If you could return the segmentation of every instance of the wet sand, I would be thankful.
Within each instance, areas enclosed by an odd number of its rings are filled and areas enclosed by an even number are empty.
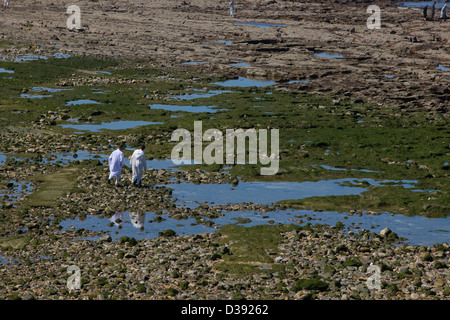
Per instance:
[[[67,4],[46,0],[28,1],[12,1],[10,11],[0,11],[0,40],[12,42],[18,50],[25,45],[35,45],[38,52],[50,47],[79,54],[87,54],[142,58],[145,65],[150,60],[160,64],[185,68],[198,68],[210,73],[252,77],[265,77],[279,81],[287,80],[311,80],[307,82],[285,84],[303,91],[329,93],[391,105],[399,105],[404,108],[427,110],[447,114],[450,110],[450,72],[437,66],[450,67],[449,34],[450,21],[423,21],[421,10],[406,9],[389,1],[378,1],[377,5],[381,8],[381,29],[369,30],[366,24],[368,4],[363,1],[325,1],[318,3],[314,1],[239,1],[235,6],[236,17],[229,17],[228,1],[212,2],[202,0],[180,1],[124,1],[77,1],[81,11],[82,31],[67,30]],[[256,26],[240,22],[262,22],[285,26]],[[339,59],[314,55],[323,52],[344,56]],[[240,67],[229,64],[244,62],[252,67]],[[199,61],[207,63],[185,65],[181,63]],[[9,48],[3,48],[0,53],[8,53]]]

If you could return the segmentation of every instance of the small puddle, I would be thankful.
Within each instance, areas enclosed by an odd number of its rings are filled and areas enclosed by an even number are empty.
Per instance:
[[[228,211],[222,210],[220,217],[212,219],[200,217],[196,219],[186,216],[181,216],[177,219],[165,214],[159,215],[152,212],[133,212],[129,211],[115,214],[110,219],[100,216],[88,216],[82,220],[78,218],[64,220],[59,223],[63,231],[70,230],[72,226],[78,229],[87,229],[92,231],[108,233],[114,241],[124,236],[139,240],[158,237],[159,232],[170,229],[176,232],[179,236],[191,234],[212,233],[222,226],[229,224],[235,224],[247,227],[271,224],[292,224],[301,225],[318,223],[333,226],[340,222],[349,229],[357,233],[362,229],[372,231],[378,234],[383,228],[388,227],[402,237],[406,238],[408,243],[412,245],[427,245],[431,246],[435,243],[448,242],[450,227],[446,218],[436,218],[432,219],[421,216],[408,217],[401,215],[393,215],[389,213],[382,213],[375,215],[365,214],[365,212],[360,216],[334,212],[315,212],[311,210],[303,210],[287,209],[263,213],[252,211]],[[90,239],[97,240],[98,236]]]
[[[249,202],[263,204],[271,204],[281,200],[296,199],[301,199],[316,196],[358,195],[367,190],[368,185],[380,185],[384,183],[399,183],[405,187],[413,187],[412,183],[418,182],[413,180],[392,181],[394,180],[377,181],[372,179],[355,179],[348,178],[344,179],[322,180],[315,182],[241,182],[234,188],[229,184],[195,184],[183,182],[168,185],[166,186],[173,189],[173,196],[182,201],[194,201],[200,203],[204,203],[223,204]],[[351,183],[356,183],[365,187],[355,186],[351,186]]]
[[[311,165],[313,166],[317,166],[328,170],[339,171],[355,171],[371,173],[383,173],[382,171],[378,171],[365,169],[351,169],[339,168],[331,166],[323,165]]]
[[[62,231],[69,230],[71,226],[78,229],[82,228],[94,231],[103,231],[109,233],[113,240],[117,240],[124,236],[133,237],[138,240],[153,238],[157,238],[159,232],[170,229],[175,231],[178,235],[197,234],[210,232],[214,229],[198,222],[193,218],[189,218],[181,220],[177,220],[164,215],[157,215],[152,212],[126,212],[122,213],[117,213],[109,219],[96,216],[88,216],[82,221],[78,218],[71,220],[60,221],[59,225],[63,228]],[[156,222],[159,216],[161,222]]]
[[[95,71],[95,72],[103,74],[111,75],[112,73],[108,71]]]
[[[6,254],[5,256],[1,254],[0,255],[0,264],[8,265],[12,264],[19,263],[19,260],[17,258],[9,257]]]
[[[261,28],[278,27],[284,27],[288,25],[282,24],[270,23],[252,22],[233,22],[234,24],[241,25],[247,25],[256,26]]]
[[[69,101],[65,104],[69,106],[74,105],[94,104],[101,104],[101,103],[94,100],[84,99],[78,99],[80,100]]]
[[[53,57],[57,59],[64,59],[69,58],[73,55],[66,53],[61,53],[60,52],[52,54]]]
[[[92,93],[95,94],[106,94],[110,91],[107,92],[100,89],[91,89]]]
[[[384,75],[385,78],[390,78],[388,79],[393,78],[396,76],[394,75]]]
[[[14,204],[16,202],[26,195],[31,193],[33,189],[30,182],[18,181],[3,181],[4,185],[0,190],[0,200],[1,198],[0,208],[7,204],[15,207]]]
[[[250,67],[252,66],[244,62],[240,62],[238,63],[232,63],[228,65],[232,66],[245,67]]]
[[[151,125],[158,124],[163,124],[160,122],[138,121],[116,121],[112,122],[97,124],[64,124],[58,125],[64,128],[70,128],[83,131],[98,132],[102,130],[120,130],[129,129],[141,126]]]
[[[228,80],[223,82],[216,82],[211,84],[216,85],[227,87],[262,87],[274,85],[276,84],[276,82],[271,80],[259,80],[251,79],[243,77],[240,77],[237,79]]]
[[[300,83],[307,83],[311,81],[309,80],[291,80],[287,83],[291,84]]]
[[[44,87],[32,87],[32,89],[30,89],[34,92],[46,92],[55,93],[63,91],[68,91],[75,90],[71,88],[69,89],[54,88]]]
[[[208,63],[205,61],[195,61],[193,62],[188,62],[180,63],[183,65],[195,65]]]
[[[234,42],[232,41],[220,40],[216,40],[213,42],[218,43],[222,43],[226,45],[230,45]]]
[[[24,62],[40,60],[47,60],[47,57],[45,56],[30,54],[23,54],[18,56],[12,61],[17,62]]]
[[[450,68],[447,68],[441,65],[440,65],[435,69],[438,69],[444,71],[450,71]]]
[[[75,152],[69,152],[53,153],[48,155],[44,155],[38,162],[45,164],[56,163],[67,164],[75,161],[90,160],[97,160],[103,163],[107,163],[110,153],[114,150],[110,150],[105,153],[99,153],[83,150],[79,150]],[[161,170],[161,169],[168,170],[176,171],[180,170],[180,165],[176,164],[170,159],[162,159],[164,160],[153,159],[151,160],[147,159],[147,168]],[[12,159],[15,161],[24,161],[24,158],[20,158],[5,154],[0,152],[0,165],[5,165],[7,158]],[[127,157],[124,160],[124,166],[130,167],[129,161]],[[192,162],[188,162],[182,165],[196,164]],[[134,148],[127,147],[126,150],[134,150]],[[27,158],[33,162],[37,162],[32,158]]]
[[[49,98],[54,96],[51,95],[46,95],[30,94],[21,94],[20,96],[21,98],[32,99],[36,99]]]
[[[211,113],[215,113],[219,111],[227,111],[227,109],[215,109],[219,107],[215,106],[187,106],[175,105],[155,104],[151,104],[153,105],[149,105],[150,109],[159,109],[176,112],[177,111],[189,112],[198,113],[203,113],[207,112]]]
[[[3,68],[0,68],[0,73],[5,73],[12,74],[16,72],[12,70],[7,70]]]
[[[332,54],[324,52],[319,53],[315,54],[315,56],[327,58],[334,58],[339,59],[344,58],[344,56],[336,54]]]
[[[426,6],[427,4],[429,8],[430,8],[434,1],[420,1],[416,2],[399,2],[395,4],[400,5],[404,7],[413,8],[422,8]],[[436,8],[442,8],[444,4],[444,2],[436,2],[435,7]]]
[[[176,96],[172,96],[173,99],[182,100],[192,100],[200,98],[207,98],[219,95],[223,93],[233,93],[233,91],[227,90],[212,90],[206,91],[199,89],[191,89],[188,91],[193,91],[196,93],[184,93]],[[186,91],[188,90],[187,88]]]

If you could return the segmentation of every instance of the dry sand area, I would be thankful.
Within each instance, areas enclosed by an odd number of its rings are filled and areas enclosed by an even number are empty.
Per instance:
[[[183,0],[73,0],[69,1],[41,0],[11,0],[11,10],[0,11],[0,40],[9,40],[17,50],[22,46],[35,45],[70,51],[74,53],[146,58],[168,66],[176,66],[186,62],[204,62],[189,67],[202,69],[207,72],[252,77],[266,77],[277,81],[304,80],[310,81],[287,84],[298,90],[314,92],[328,92],[347,97],[366,99],[383,104],[394,104],[406,109],[421,109],[446,114],[450,113],[450,72],[436,67],[450,68],[450,21],[423,21],[421,10],[406,9],[391,1],[293,1],[271,0],[235,1],[235,17],[229,17],[229,1]],[[81,10],[82,31],[68,31],[66,9],[71,5],[78,5]],[[381,29],[370,30],[367,26],[367,19],[371,15],[365,11],[371,3],[381,7]],[[265,28],[253,25],[239,24],[234,22],[254,22],[273,23],[279,25]],[[315,56],[322,52],[341,55],[340,59]],[[246,62],[249,66],[231,66],[236,62]]]

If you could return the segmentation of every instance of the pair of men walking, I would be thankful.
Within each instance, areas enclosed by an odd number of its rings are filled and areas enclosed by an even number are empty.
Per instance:
[[[134,151],[132,155],[129,159],[132,170],[132,179],[131,181],[133,185],[142,186],[142,176],[144,171],[147,170],[147,165],[144,151],[145,147],[143,144],[142,146]],[[112,179],[115,178],[115,185],[119,186],[120,177],[123,166],[124,155],[122,149],[123,151],[123,145],[118,145],[116,150],[112,152],[108,159],[108,162],[110,170],[110,174],[108,180],[108,184],[112,183]]]

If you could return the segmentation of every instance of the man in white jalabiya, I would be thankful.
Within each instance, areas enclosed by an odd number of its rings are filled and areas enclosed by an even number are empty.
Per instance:
[[[136,185],[140,187],[142,186],[142,176],[144,171],[147,170],[147,166],[146,159],[144,151],[145,147],[143,144],[140,148],[135,150],[132,155],[129,159],[132,170],[132,179],[131,181],[133,185]]]
[[[130,219],[134,227],[142,231],[144,230],[144,225],[146,213],[144,212],[130,212]]]
[[[119,183],[121,171],[123,167],[123,163],[124,155],[122,151],[123,147],[122,145],[118,145],[116,150],[112,152],[110,156],[109,157],[108,162],[110,170],[110,174],[108,180],[108,184],[112,183],[111,182],[111,179],[115,177],[116,179],[116,183],[115,181],[116,186],[119,186]]]
[[[441,21],[442,21],[446,22],[447,18],[447,0],[446,2],[442,8],[441,10],[441,14],[440,17]]]

